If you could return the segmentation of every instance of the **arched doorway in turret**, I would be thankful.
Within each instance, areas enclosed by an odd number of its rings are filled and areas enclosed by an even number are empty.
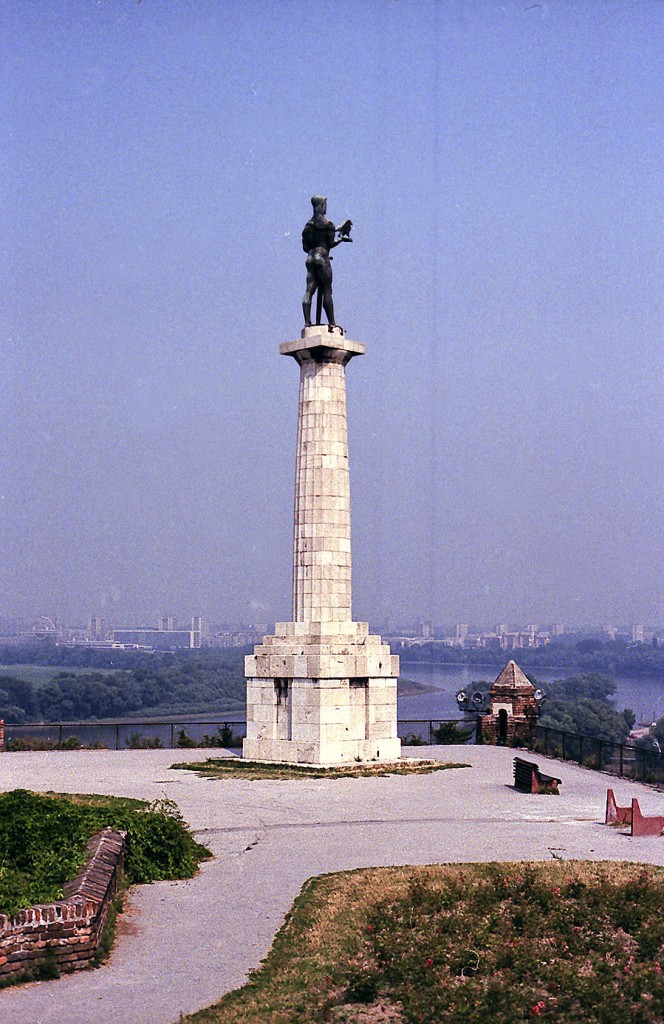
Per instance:
[[[506,745],[508,733],[507,728],[508,716],[507,709],[501,708],[498,713],[498,745]]]

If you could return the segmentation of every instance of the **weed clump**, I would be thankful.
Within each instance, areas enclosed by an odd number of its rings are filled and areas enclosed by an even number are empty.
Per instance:
[[[126,743],[127,749],[163,749],[163,743],[159,736],[146,737],[137,732],[132,732]]]
[[[252,974],[247,985],[225,996],[219,1004],[183,1019],[183,1024],[310,1024],[314,1021],[348,1024],[522,1024],[538,1020],[561,1024],[660,1024],[664,1018],[664,868],[622,863],[549,862],[537,864],[459,864],[362,870],[318,877],[306,883],[261,968]]]
[[[58,742],[50,738],[30,737],[21,738],[19,737],[13,737],[9,739],[6,745],[6,749],[10,752],[33,751],[70,750],[76,750],[82,748],[82,743],[77,735],[71,735],[61,742]]]
[[[520,1024],[538,1018],[562,1022],[589,1021],[616,1024],[659,1021],[664,1007],[664,924],[661,913],[664,890],[664,873],[652,869],[606,865],[587,867],[565,864],[545,869],[532,865],[488,865],[440,873],[427,869],[417,871],[400,897],[378,902],[371,911],[363,960],[369,977],[379,967],[382,991],[403,1005],[405,1019],[416,1024],[433,1021],[443,1024]]]
[[[162,800],[149,805],[113,797],[68,798],[63,796],[39,795],[23,790],[15,790],[0,796],[0,911],[9,915],[35,904],[62,899],[65,884],[73,879],[84,863],[88,838],[108,826],[127,832],[125,862],[126,878],[129,883],[144,883],[164,879],[192,877],[200,860],[210,855],[209,851],[195,841],[172,801]]]

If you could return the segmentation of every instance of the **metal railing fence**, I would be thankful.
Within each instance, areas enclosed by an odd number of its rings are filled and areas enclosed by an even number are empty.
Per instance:
[[[245,720],[229,720],[220,718],[198,719],[178,719],[111,720],[100,722],[65,722],[17,725],[5,724],[5,750],[25,749],[24,744],[34,749],[70,749],[78,746],[103,749],[137,749],[155,747],[172,748],[203,745],[233,747],[240,746],[246,732]]]
[[[246,733],[246,720],[211,717],[204,719],[198,718],[126,719],[97,722],[65,722],[17,725],[5,724],[5,749],[63,749],[81,747],[121,750],[156,747],[171,748],[194,746],[217,746],[234,749],[239,748]],[[543,726],[537,726],[533,752],[569,761],[611,774],[644,782],[664,783],[664,754],[632,744],[594,738]],[[475,742],[475,722],[465,719],[424,719],[397,719],[397,733],[405,745],[426,745]]]
[[[246,721],[242,719],[231,720],[219,717],[185,719],[179,718],[109,720],[101,722],[63,722],[36,724],[5,724],[5,749],[70,749],[78,746],[117,750],[130,748],[137,749],[154,747],[173,748],[205,745],[238,748],[246,734]],[[464,743],[475,736],[475,723],[460,719],[398,719],[397,734],[406,745],[432,745],[438,743]]]
[[[405,745],[426,745],[464,743],[474,740],[476,729],[475,721],[456,719],[397,719],[397,734]]]
[[[565,760],[573,761],[584,766],[618,776],[651,783],[664,783],[664,754],[657,751],[635,745],[570,733],[544,726],[537,726],[534,750],[545,755]]]

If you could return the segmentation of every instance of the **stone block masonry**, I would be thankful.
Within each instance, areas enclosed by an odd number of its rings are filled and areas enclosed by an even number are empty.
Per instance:
[[[294,358],[300,369],[293,540],[293,622],[276,624],[274,636],[268,636],[244,662],[247,681],[247,736],[242,747],[245,758],[319,764],[372,760],[398,760],[401,750],[396,728],[398,660],[378,636],[369,635],[367,623],[352,621],[350,482],[348,456],[345,366],[353,357],[364,354],[364,345],[346,338],[341,328],[305,327],[301,339],[280,345],[280,353]]]
[[[539,711],[535,695],[535,688],[514,661],[510,660],[493,683],[490,690],[490,710],[481,720],[482,735],[485,742],[502,744],[512,746],[533,746]]]
[[[351,357],[364,353],[364,347],[343,338],[339,330],[331,332],[326,328],[308,328],[301,342],[287,343],[281,346],[281,352],[294,358],[300,366],[300,381],[295,492],[293,563],[293,620],[303,622],[346,622],[352,619],[351,606],[350,486],[348,454],[345,367]]]
[[[113,900],[123,877],[124,863],[125,834],[109,827],[91,838],[88,844],[86,864],[74,880],[66,886],[64,898],[51,904],[36,905],[11,917],[0,914],[0,981],[11,975],[38,970],[46,961],[55,962],[62,973],[71,972],[87,966],[98,948]]]

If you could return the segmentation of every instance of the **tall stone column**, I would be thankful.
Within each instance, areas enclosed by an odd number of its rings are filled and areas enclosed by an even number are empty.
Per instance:
[[[396,723],[396,685],[399,663],[379,637],[368,634],[368,624],[352,621],[350,506],[345,375],[345,368],[352,357],[364,354],[364,345],[346,339],[341,328],[305,327],[299,340],[280,345],[281,354],[293,357],[300,367],[293,545],[293,622],[277,624],[274,636],[269,636],[246,658],[247,694],[247,735],[243,749],[245,758],[319,764],[331,764],[354,760],[395,760],[401,755]]]
[[[302,341],[284,344],[279,348],[282,354],[292,356],[300,366],[300,378],[294,520],[293,595],[293,620],[297,622],[310,621],[351,621],[351,571],[350,488],[348,455],[345,367],[352,357],[364,353],[364,347],[324,328],[305,328]]]

